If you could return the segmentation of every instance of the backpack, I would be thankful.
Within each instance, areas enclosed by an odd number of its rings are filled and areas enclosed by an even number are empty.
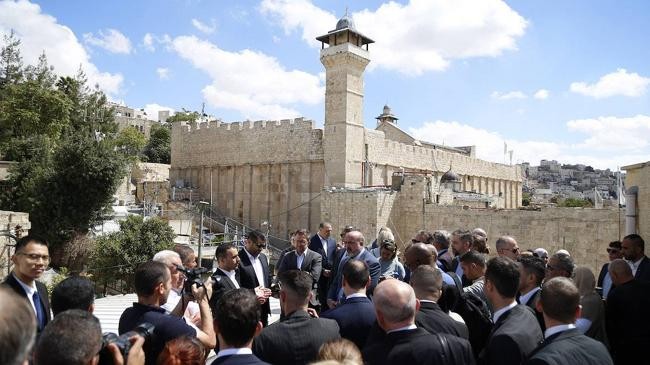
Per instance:
[[[457,313],[463,318],[468,328],[469,334],[469,342],[471,343],[473,351],[476,357],[485,346],[493,326],[490,312],[486,303],[479,297],[472,293],[462,291],[453,311]]]

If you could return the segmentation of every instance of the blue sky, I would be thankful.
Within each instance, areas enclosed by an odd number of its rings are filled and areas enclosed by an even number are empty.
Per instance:
[[[568,163],[584,163],[603,169],[650,160],[650,22],[650,1],[576,1],[418,0],[353,2],[294,0],[223,1],[191,0],[145,1],[0,1],[0,34],[14,29],[22,40],[24,61],[31,62],[44,50],[58,73],[73,74],[81,64],[91,80],[98,83],[112,99],[153,113],[162,108],[198,110],[205,101],[207,112],[226,121],[277,119],[303,116],[323,126],[324,70],[318,59],[319,45],[313,38],[332,30],[347,6],[358,30],[376,41],[370,47],[371,63],[365,74],[364,120],[371,129],[385,102],[399,118],[398,125],[420,139],[450,145],[476,145],[478,157],[503,163],[504,142],[513,153],[513,162],[555,159]]]

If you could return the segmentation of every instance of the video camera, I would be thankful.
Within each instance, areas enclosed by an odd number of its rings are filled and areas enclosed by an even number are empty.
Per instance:
[[[177,265],[177,269],[185,275],[186,279],[184,285],[183,292],[190,294],[193,292],[191,288],[193,284],[196,284],[198,288],[204,285],[201,275],[208,272],[208,268],[199,267],[191,269],[187,269],[182,266]]]
[[[155,325],[146,322],[140,324],[133,330],[125,333],[120,336],[113,333],[104,333],[102,339],[102,346],[99,355],[99,365],[111,365],[115,363],[112,355],[108,349],[107,346],[112,343],[116,344],[123,357],[125,364],[131,347],[131,343],[129,339],[135,335],[140,335],[145,339],[145,343],[151,341],[154,334]]]

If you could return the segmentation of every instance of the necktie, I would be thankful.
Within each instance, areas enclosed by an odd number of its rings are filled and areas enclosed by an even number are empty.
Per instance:
[[[37,325],[39,331],[43,329],[45,325],[45,315],[41,301],[40,294],[39,296],[38,291],[35,291],[32,297],[36,311]]]

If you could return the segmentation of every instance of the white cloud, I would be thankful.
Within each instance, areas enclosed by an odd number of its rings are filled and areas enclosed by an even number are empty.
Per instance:
[[[650,147],[650,116],[641,115],[637,115],[632,117],[602,117],[587,119],[572,120],[567,122],[567,128],[571,131],[586,133],[589,137],[578,146],[581,147],[599,150],[637,150]]]
[[[161,111],[166,111],[164,110],[170,111],[170,115],[174,114],[176,112],[173,108],[165,106],[156,103],[152,103],[150,104],[146,104],[144,108],[144,110],[147,115],[148,119],[153,120],[158,120],[158,112]]]
[[[580,163],[603,169],[608,168],[615,169],[616,167],[648,160],[650,153],[650,116],[639,115],[630,118],[608,117],[567,121],[567,132],[577,132],[584,135],[584,139],[579,143],[571,143],[559,141],[527,140],[518,140],[507,138],[496,132],[490,131],[454,121],[450,122],[444,121],[426,122],[418,128],[409,128],[409,132],[417,139],[450,146],[462,146],[475,145],[477,149],[477,157],[485,160],[502,163],[509,162],[509,157],[504,155],[504,141],[509,150],[514,150],[513,163],[527,161],[536,164],[542,159],[554,159],[564,163]]]
[[[169,68],[159,67],[156,70],[156,71],[158,75],[161,80],[165,80],[169,78],[170,71]]]
[[[569,89],[573,92],[600,99],[618,95],[633,97],[644,95],[650,83],[650,78],[643,77],[636,73],[629,73],[624,69],[621,68],[614,72],[608,74],[601,77],[597,83],[593,84],[588,84],[585,82],[572,82]]]
[[[143,44],[144,48],[148,51],[153,52],[155,51],[154,40],[154,38],[152,34],[147,32],[143,38]]]
[[[215,32],[216,30],[216,25],[214,19],[211,20],[211,24],[206,24],[202,22],[197,19],[193,18],[191,21],[193,26],[198,30],[202,32],[207,34],[211,34]]]
[[[207,73],[213,82],[202,90],[204,98],[211,106],[239,111],[244,117],[253,119],[258,118],[271,119],[294,117],[300,115],[293,107],[297,104],[317,104],[322,102],[324,95],[324,85],[319,76],[296,70],[287,70],[274,58],[263,53],[247,49],[236,52],[232,52],[221,49],[216,45],[193,36],[180,36],[172,40],[170,46],[178,55],[187,60],[195,67]]]
[[[452,60],[474,57],[492,57],[500,55],[503,51],[516,49],[516,39],[523,35],[527,24],[526,20],[501,0],[411,0],[405,5],[392,1],[384,4],[374,11],[366,9],[352,14],[357,30],[376,41],[370,46],[372,60],[370,67],[380,67],[412,75],[417,75],[423,72],[444,70]],[[316,6],[309,0],[263,0],[259,8],[262,13],[278,22],[284,29],[287,34],[299,28],[302,32],[302,39],[315,47],[320,45],[313,38],[334,29],[337,20],[334,15]]]
[[[534,95],[533,97],[536,99],[540,100],[544,100],[548,98],[550,94],[548,90],[544,89],[539,89]]]
[[[98,47],[103,48],[112,53],[130,54],[132,50],[131,42],[126,36],[117,30],[108,28],[104,31],[100,30],[96,38],[92,33],[85,33],[83,37],[86,43]]]
[[[55,67],[55,73],[62,75],[75,75],[81,65],[87,76],[90,85],[98,84],[109,96],[113,96],[120,92],[124,77],[118,73],[113,74],[99,71],[97,67],[90,61],[90,57],[71,29],[64,25],[58,23],[57,19],[47,14],[42,13],[39,5],[30,3],[26,1],[16,2],[4,1],[0,3],[0,34],[8,34],[13,28],[21,41],[21,53],[26,64],[34,64],[42,52],[46,53],[49,63]]]
[[[492,98],[500,100],[520,99],[524,99],[528,97],[522,92],[520,91],[512,91],[503,93],[501,92],[494,91],[491,95]]]

